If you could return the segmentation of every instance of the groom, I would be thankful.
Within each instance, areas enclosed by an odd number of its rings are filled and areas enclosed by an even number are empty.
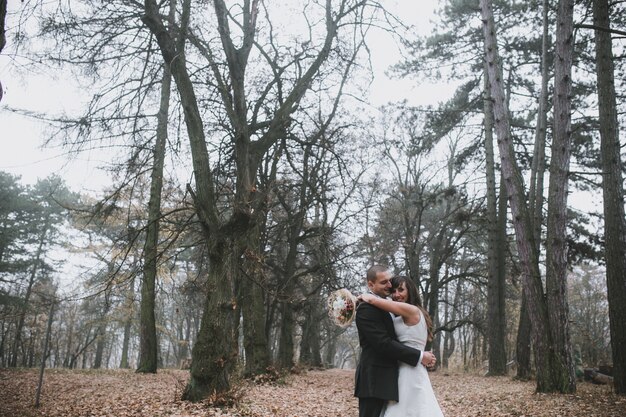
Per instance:
[[[404,362],[415,367],[420,361],[426,366],[432,366],[436,359],[431,352],[422,352],[418,350],[404,345],[397,340],[391,314],[375,307],[368,303],[360,303],[357,309],[356,322],[361,350],[360,360],[357,366],[355,380],[355,396],[359,398],[359,417],[379,417],[384,406],[388,400],[398,401],[398,361]],[[384,298],[389,296],[391,288],[391,274],[386,267],[374,265],[367,272],[367,285],[370,292]]]

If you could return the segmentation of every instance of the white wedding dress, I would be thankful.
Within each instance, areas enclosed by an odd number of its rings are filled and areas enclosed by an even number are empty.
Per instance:
[[[433,391],[427,370],[420,362],[416,367],[400,362],[398,386],[399,392],[399,402],[389,401],[381,413],[381,417],[438,417],[443,415]],[[418,324],[411,326],[405,324],[402,317],[393,317],[394,326],[398,340],[404,344],[423,351],[427,341],[427,328],[423,315]]]

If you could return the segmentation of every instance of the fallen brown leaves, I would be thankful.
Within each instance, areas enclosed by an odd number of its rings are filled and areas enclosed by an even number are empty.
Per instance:
[[[0,374],[0,416],[25,417],[123,417],[130,416],[171,417],[212,416],[235,417],[262,417],[266,416],[301,417],[357,416],[357,400],[352,396],[354,371],[348,370],[314,370],[296,375],[291,375],[270,385],[249,384],[243,387],[244,394],[238,406],[224,410],[201,403],[193,404],[179,400],[189,371],[163,370],[155,375],[144,375],[122,370],[94,371],[47,370],[39,409],[33,407],[37,377],[37,370],[11,370],[1,369]],[[447,417],[469,416],[604,417],[626,417],[626,398],[614,395],[608,387],[580,383],[576,395],[534,394],[535,382],[519,382],[507,377],[489,378],[466,374],[447,374],[439,371],[431,374],[431,380],[444,413]]]

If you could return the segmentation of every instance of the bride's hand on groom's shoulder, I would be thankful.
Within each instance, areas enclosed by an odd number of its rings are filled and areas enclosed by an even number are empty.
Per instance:
[[[357,298],[357,302],[363,302],[370,303],[371,301],[374,297],[372,294],[366,293],[362,293],[364,294],[360,294]]]

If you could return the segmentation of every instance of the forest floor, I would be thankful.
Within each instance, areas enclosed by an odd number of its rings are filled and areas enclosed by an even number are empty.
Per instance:
[[[33,408],[39,371],[32,369],[0,369],[0,417],[79,417],[124,417],[128,416],[167,417],[199,416],[260,417],[269,416],[296,417],[357,416],[357,400],[352,396],[354,371],[350,370],[312,370],[286,376],[271,383],[257,384],[249,382],[239,385],[236,405],[220,409],[205,403],[189,403],[180,399],[189,371],[175,370],[163,370],[155,375],[142,375],[123,370],[46,370],[40,408]],[[534,394],[535,383],[515,381],[509,377],[484,377],[476,375],[438,371],[430,374],[434,389],[446,417],[471,416],[621,417],[626,416],[626,398],[614,395],[609,387],[580,382],[575,395]]]

